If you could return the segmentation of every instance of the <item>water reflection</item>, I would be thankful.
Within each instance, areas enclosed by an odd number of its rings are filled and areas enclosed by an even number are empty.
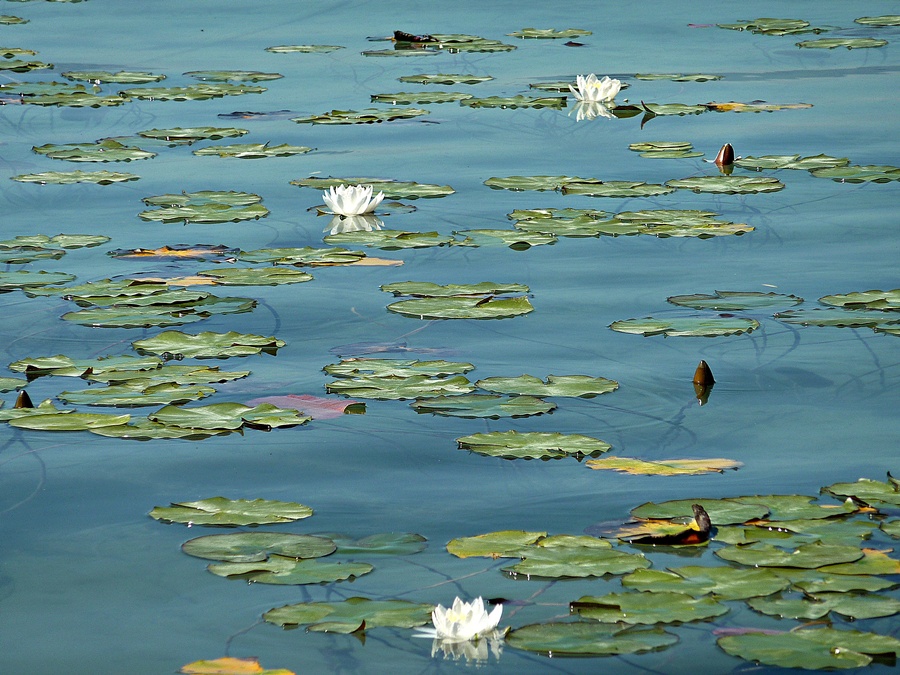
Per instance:
[[[598,117],[602,117],[614,120],[616,116],[611,112],[610,108],[602,103],[595,101],[578,101],[573,106],[572,111],[569,112],[570,117],[572,112],[576,113],[576,121],[588,120],[592,120]]]
[[[503,644],[501,638],[486,639],[459,641],[435,639],[432,644],[432,658],[442,653],[444,659],[451,659],[458,662],[463,659],[468,663],[485,664],[491,654],[498,662],[502,653]]]
[[[364,214],[362,215],[343,216],[337,215],[334,216],[324,230],[328,234],[335,234],[347,232],[381,230],[384,226],[383,220],[371,214]]]

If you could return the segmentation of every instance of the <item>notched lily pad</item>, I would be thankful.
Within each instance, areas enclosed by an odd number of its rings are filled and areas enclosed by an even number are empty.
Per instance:
[[[614,331],[648,336],[661,335],[676,337],[714,337],[734,335],[738,335],[751,332],[759,327],[759,322],[753,319],[738,317],[705,317],[675,318],[667,320],[648,317],[644,319],[632,319],[613,322],[609,327]]]
[[[429,413],[447,416],[470,418],[486,418],[523,417],[548,413],[557,408],[556,404],[531,396],[519,396],[505,397],[497,395],[466,394],[464,395],[442,396],[416,400],[410,405],[419,413]]]
[[[784,188],[784,184],[774,178],[769,177],[722,175],[716,176],[699,176],[667,181],[666,185],[672,188],[691,190],[698,193],[739,194],[749,194],[775,192]]]
[[[685,566],[667,571],[645,569],[636,571],[622,579],[623,586],[641,591],[662,591],[682,593],[696,597],[713,593],[719,600],[739,600],[768,595],[786,589],[792,582],[770,570],[762,569],[745,569],[726,567]]]
[[[20,182],[45,184],[60,184],[91,183],[103,185],[137,180],[141,177],[132,173],[104,171],[77,171],[63,172],[53,171],[34,174],[22,174],[10,177],[11,179]]]
[[[299,585],[329,583],[350,579],[370,573],[374,568],[367,563],[349,562],[319,562],[313,559],[298,560],[278,555],[270,555],[266,561],[245,563],[227,562],[210,564],[206,569],[217,576],[242,579],[250,583],[257,583],[281,585]]]
[[[553,657],[578,656],[592,656],[636,653],[664,649],[678,642],[676,636],[661,629],[632,626],[624,628],[618,625],[603,624],[595,621],[578,621],[576,622],[551,622],[527,625],[513,630],[506,636],[505,641],[509,647],[545,654]]]
[[[240,532],[231,534],[206,535],[189,540],[182,545],[181,550],[188,555],[209,560],[232,562],[255,562],[267,560],[272,554],[297,559],[307,559],[327,556],[336,550],[336,544],[327,537],[286,533],[254,532]]]
[[[646,73],[644,74],[634,74],[635,79],[652,81],[661,80],[669,80],[677,82],[700,82],[722,80],[722,75],[699,74],[701,73],[693,74],[667,73],[661,74],[652,74]]]
[[[858,24],[878,27],[893,26],[900,26],[900,15],[881,15],[883,16],[865,17],[859,17],[853,21]]]
[[[214,280],[216,285],[237,286],[248,286],[293,284],[311,281],[314,277],[310,274],[297,270],[280,267],[252,268],[224,268],[197,271],[197,276],[208,277]]]
[[[115,426],[125,424],[129,421],[131,415],[112,415],[96,413],[83,413],[64,411],[58,413],[48,414],[30,414],[26,416],[10,419],[8,423],[14,427],[33,430],[46,431],[82,431],[102,427]]]
[[[182,523],[190,525],[224,526],[231,527],[293,522],[313,515],[313,509],[300,503],[261,499],[249,500],[240,499],[234,500],[223,497],[214,497],[196,501],[173,503],[167,507],[154,507],[149,514],[154,519],[170,523]]]
[[[857,546],[835,545],[819,542],[813,542],[789,551],[769,544],[753,543],[743,546],[735,546],[717,550],[716,555],[725,560],[755,567],[792,567],[813,569],[835,564],[855,562],[863,557],[863,553]]]
[[[0,293],[20,289],[36,289],[55,286],[73,281],[77,277],[73,275],[60,272],[53,272],[39,271],[35,272],[20,270],[22,271],[0,271]]]
[[[555,376],[550,374],[545,381],[530,375],[524,375],[512,378],[495,377],[483,379],[476,382],[476,386],[491,392],[510,394],[541,396],[580,397],[589,398],[614,391],[618,388],[618,382],[606,378],[581,375]]]
[[[341,633],[386,626],[402,628],[412,628],[427,624],[430,620],[434,606],[429,604],[419,604],[401,600],[372,600],[360,597],[354,597],[338,602],[310,602],[287,605],[267,611],[262,617],[266,622],[285,627],[304,625],[312,632],[336,632]]]
[[[667,185],[651,184],[639,181],[592,181],[590,182],[570,182],[563,185],[561,189],[563,194],[592,196],[593,197],[611,197],[624,198],[657,196],[670,193],[675,189]]]
[[[810,23],[804,20],[796,19],[768,18],[758,18],[753,20],[743,20],[736,23],[724,24],[716,24],[721,28],[742,31],[747,31],[758,34],[781,36],[791,34],[811,32],[820,32],[825,29],[812,27]]]
[[[537,432],[522,433],[512,430],[505,432],[478,433],[456,439],[460,449],[473,451],[479,454],[507,459],[557,459],[565,457],[594,457],[611,449],[611,445],[601,440],[588,436],[572,434]]]
[[[397,230],[356,230],[330,234],[324,237],[325,243],[336,245],[360,245],[378,248],[384,250],[395,250],[433,247],[450,245],[454,241],[452,236],[442,235],[435,231],[427,232],[412,232]]]
[[[292,121],[299,123],[324,124],[367,124],[406,119],[411,119],[425,115],[430,114],[429,110],[414,108],[394,108],[382,109],[370,108],[358,111],[354,110],[335,110],[317,115],[293,118]]]
[[[252,407],[232,402],[224,402],[201,406],[190,407],[166,406],[148,416],[148,420],[176,427],[201,430],[238,429],[245,425],[254,428],[269,430],[273,428],[290,427],[304,424],[313,418],[301,415],[297,410],[279,408],[270,404],[262,404]]]
[[[181,87],[147,87],[127,89],[119,92],[120,96],[145,100],[180,101],[206,100],[228,96],[234,96],[253,93],[258,94],[265,92],[267,88],[251,85],[219,83],[220,84],[199,84]]]
[[[65,403],[102,406],[131,407],[172,404],[181,404],[201,399],[214,394],[216,390],[212,387],[201,385],[181,385],[173,383],[154,383],[150,381],[132,380],[125,384],[91,388],[75,392],[63,391],[57,397]]]
[[[261,352],[273,354],[287,343],[280,339],[252,334],[244,334],[233,331],[224,333],[204,332],[197,334],[187,334],[180,331],[166,331],[153,337],[132,342],[132,347],[140,354],[179,356],[183,358],[227,358],[235,356],[247,356],[257,354]]]
[[[670,304],[697,309],[711,309],[719,311],[734,311],[768,309],[772,307],[801,304],[804,299],[796,296],[771,292],[766,293],[755,292],[716,291],[712,294],[695,294],[670,296],[667,300]]]
[[[710,597],[697,598],[681,593],[645,591],[637,592],[611,593],[603,596],[585,596],[570,604],[570,610],[585,618],[593,619],[606,623],[644,624],[686,622],[710,619],[727,613],[729,608]]]
[[[879,39],[869,38],[822,38],[814,40],[807,40],[796,43],[799,48],[813,48],[832,49],[842,47],[849,49],[868,48],[875,48],[887,45],[888,41]]]
[[[103,139],[94,143],[50,144],[33,147],[33,151],[53,159],[81,162],[111,162],[141,160],[155,157],[156,153],[145,151],[139,148],[127,146],[113,139]]]
[[[308,153],[313,149],[305,146],[295,146],[287,144],[274,145],[264,144],[239,144],[220,146],[209,146],[193,151],[193,154],[200,156],[213,156],[243,159],[258,159],[270,157],[285,157]]]
[[[318,533],[318,536],[325,537],[335,542],[338,555],[388,555],[395,556],[412,555],[420,552],[426,548],[427,540],[420,535],[412,533],[387,533],[371,535],[358,539],[346,535],[335,533]]]
[[[471,363],[440,360],[386,359],[370,358],[350,358],[342,360],[339,364],[328,364],[322,369],[327,373],[336,377],[396,377],[403,378],[422,375],[431,377],[463,374],[472,370],[475,366]]]
[[[805,598],[755,598],[747,601],[749,606],[760,613],[783,618],[812,620],[824,617],[833,612],[854,620],[892,616],[900,611],[900,600],[874,595],[862,595],[837,592],[817,593]]]

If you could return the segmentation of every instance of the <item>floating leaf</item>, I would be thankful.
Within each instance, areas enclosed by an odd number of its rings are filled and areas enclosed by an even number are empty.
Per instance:
[[[877,655],[900,655],[900,641],[892,637],[869,633],[828,628],[808,629],[801,628],[785,633],[751,633],[721,637],[716,642],[726,653],[754,662],[778,667],[812,669],[855,668],[869,665]]]
[[[444,185],[422,184],[414,182],[403,182],[389,179],[358,177],[338,178],[329,178],[309,177],[311,178],[291,181],[291,184],[301,187],[309,187],[322,190],[347,184],[352,185],[371,185],[374,192],[383,192],[387,199],[408,199],[445,197],[455,192],[450,186]]]
[[[730,101],[731,102],[712,102],[705,104],[706,109],[716,112],[732,112],[741,113],[750,112],[754,113],[765,112],[770,112],[784,110],[807,109],[813,107],[812,104],[803,103],[785,104],[773,104],[762,101],[755,101],[746,103]]]
[[[900,560],[888,556],[886,552],[873,549],[862,549],[862,558],[854,562],[829,565],[819,569],[824,573],[847,575],[893,575],[900,574]]]
[[[257,159],[271,157],[286,157],[310,152],[312,148],[304,146],[295,146],[287,144],[272,146],[267,144],[238,144],[222,146],[209,146],[193,151],[193,154],[200,156],[208,156],[229,157],[243,159]]]
[[[852,309],[900,310],[900,288],[887,291],[873,290],[844,294],[826,295],[818,300],[824,304]]]
[[[218,297],[210,295],[190,305],[152,305],[138,306],[118,305],[68,312],[61,317],[65,320],[92,327],[115,328],[130,328],[155,326],[162,327],[192,323],[206,319],[215,314],[225,314],[249,312],[256,306],[256,301],[247,298],[231,297]]]
[[[135,84],[142,84],[161,81],[167,76],[140,71],[120,71],[116,72],[104,71],[69,71],[62,73],[62,76],[72,80],[80,80],[98,83]]]
[[[159,382],[171,382],[180,384],[219,383],[240,379],[248,376],[251,371],[222,371],[217,367],[212,367],[197,365],[176,365],[166,364],[148,372],[143,371],[112,368],[101,371],[94,370],[83,375],[87,380],[105,382],[125,382],[136,379],[149,379]]]
[[[742,462],[725,459],[705,459],[701,460],[675,459],[652,461],[647,461],[631,458],[615,457],[590,460],[585,465],[596,470],[612,470],[635,475],[696,475],[715,472],[722,473],[726,470],[738,469],[743,466]]]
[[[180,221],[198,223],[217,223],[236,222],[262,218],[268,215],[268,209],[259,204],[255,204],[248,206],[233,206],[222,203],[208,203],[203,205],[191,205],[177,206],[144,211],[138,214],[142,220],[170,223]]]
[[[127,424],[89,429],[90,432],[101,436],[128,440],[181,439],[196,441],[205,439],[214,436],[222,436],[230,434],[232,430],[200,430],[172,427],[151,422],[145,418]]]
[[[365,414],[365,403],[351,400],[337,400],[305,395],[288,394],[280,396],[271,396],[256,398],[247,402],[248,405],[256,406],[263,403],[267,403],[283,409],[292,409],[300,411],[317,419],[330,419],[337,418],[344,414]]]
[[[641,591],[666,592],[678,592],[696,597],[713,593],[719,600],[740,600],[760,596],[766,596],[785,589],[790,586],[791,582],[769,570],[761,569],[744,569],[724,567],[685,566],[667,571],[642,569],[635,571],[622,579],[623,586]]]
[[[731,501],[748,504],[756,504],[765,506],[770,509],[770,513],[766,516],[766,521],[787,521],[799,519],[818,519],[835,517],[857,512],[858,508],[851,502],[845,502],[839,505],[820,505],[811,503],[814,497],[799,495],[767,495],[763,496],[748,496],[731,498]]]
[[[472,246],[477,247],[495,245],[504,245],[516,250],[522,250],[539,245],[554,244],[557,240],[556,235],[536,232],[524,232],[517,230],[480,229],[476,230],[460,230],[453,233],[465,237],[464,241],[452,241],[451,245]]]
[[[793,567],[814,569],[834,564],[852,562],[863,558],[863,553],[857,546],[833,545],[817,542],[803,545],[792,551],[788,551],[768,544],[752,543],[745,546],[724,548],[716,551],[716,555],[726,560],[754,567]]]
[[[557,459],[569,456],[580,458],[586,456],[596,456],[611,449],[609,444],[593,437],[575,434],[536,432],[520,433],[513,430],[505,432],[478,433],[456,439],[460,449],[473,451],[483,455],[499,457],[507,459]]]
[[[59,184],[92,183],[103,185],[137,180],[141,177],[130,173],[104,171],[95,171],[91,172],[78,170],[69,172],[59,172],[55,171],[32,174],[22,174],[10,177],[19,182],[49,184]]]
[[[461,374],[471,371],[475,367],[471,363],[440,360],[426,361],[407,359],[351,358],[342,360],[339,364],[330,364],[322,368],[325,372],[336,377],[357,377],[361,376],[405,378],[419,375],[430,376],[441,376]]]
[[[263,614],[263,620],[283,627],[288,626],[306,625],[310,631],[327,631],[323,626],[328,626],[327,632],[353,632],[358,629],[388,626],[403,628],[412,628],[428,624],[434,606],[429,604],[419,604],[401,600],[382,600],[378,601],[360,597],[353,597],[341,602],[311,602],[294,604],[272,609]]]
[[[468,537],[455,538],[447,544],[447,551],[453,555],[461,558],[476,557],[503,558],[515,558],[525,554],[533,544],[546,537],[547,532],[531,532],[519,530],[505,530]]]
[[[743,31],[746,30],[753,33],[769,35],[783,35],[810,32],[820,32],[822,29],[812,27],[807,21],[796,19],[764,18],[758,18],[754,20],[746,20],[731,24],[716,24],[721,28]]]
[[[81,413],[64,411],[58,413],[50,414],[32,414],[22,417],[17,417],[8,421],[10,425],[19,428],[44,431],[81,431],[99,427],[120,425],[126,423],[130,420],[130,415],[111,415],[95,413]]]
[[[696,74],[676,74],[634,74],[635,79],[652,81],[659,80],[669,80],[677,82],[699,82],[721,80],[722,75]]]
[[[469,98],[464,100],[460,100],[460,105],[473,108],[501,108],[505,109],[528,108],[550,108],[561,109],[566,107],[566,97],[532,97],[520,95],[508,97],[495,96],[480,98]]]
[[[734,163],[743,168],[759,170],[768,169],[786,169],[809,170],[824,168],[842,167],[849,164],[849,159],[832,157],[823,154],[803,158],[799,155],[768,155],[757,157],[749,156],[737,159]]]
[[[223,82],[232,81],[242,82],[247,81],[255,82],[260,81],[269,81],[283,78],[283,75],[276,73],[268,73],[257,71],[227,70],[219,71],[211,70],[209,71],[191,71],[183,73],[186,76],[205,81]]]
[[[714,294],[697,294],[670,296],[667,300],[670,304],[698,309],[713,309],[719,311],[757,310],[783,306],[789,304],[795,305],[803,302],[802,298],[796,296],[776,293],[720,291],[715,291]]]
[[[154,129],[139,131],[138,135],[142,137],[161,140],[176,143],[191,143],[201,140],[218,140],[224,138],[240,137],[250,132],[246,129],[213,127],[200,127],[188,128],[176,127],[164,129]]]
[[[0,15],[0,25],[5,25],[24,24],[29,22],[29,20],[18,17],[11,15]]]
[[[615,391],[618,387],[618,382],[606,378],[581,375],[555,376],[550,374],[545,381],[530,375],[524,375],[513,378],[493,377],[477,381],[475,385],[488,391],[506,394],[514,394],[538,396],[557,396],[590,398],[598,395]]]
[[[341,46],[329,45],[284,45],[278,46],[267,47],[266,51],[274,53],[328,53],[345,48]]]
[[[386,377],[368,376],[337,380],[326,385],[326,391],[353,397],[387,400],[397,400],[410,399],[425,396],[455,395],[468,393],[474,390],[474,386],[463,375],[440,379],[427,377],[423,374],[409,377]]]
[[[673,188],[686,189],[696,192],[735,194],[748,194],[774,192],[784,188],[784,184],[774,178],[769,177],[717,175],[719,176],[699,176],[667,181],[666,185]]]
[[[887,589],[893,586],[892,582],[870,576],[862,576],[838,574],[823,572],[821,568],[813,570],[784,568],[770,570],[779,576],[789,580],[793,587],[810,594],[823,592],[876,591]]]
[[[231,527],[293,522],[313,515],[313,511],[310,507],[294,502],[258,499],[252,500],[233,500],[222,497],[214,497],[197,501],[174,503],[167,507],[154,507],[149,514],[154,519],[170,523],[184,523],[190,525],[228,526]]]
[[[900,26],[900,15],[881,15],[883,16],[867,17],[861,17],[854,20],[854,22],[859,24],[878,27],[893,26]]]
[[[693,115],[700,114],[706,112],[708,108],[703,105],[696,105],[677,103],[668,103],[664,104],[652,103],[645,103],[642,101],[640,105],[642,110],[652,116],[668,116],[672,115],[676,116]],[[614,114],[619,110],[626,110],[627,106],[618,106],[612,110]]]
[[[676,518],[691,518],[693,514],[692,504],[699,504],[708,513],[709,517],[714,525],[723,525],[743,523],[749,520],[761,518],[768,514],[768,507],[757,504],[745,504],[726,499],[687,499],[664,502],[659,504],[649,502],[632,509],[631,514],[636,518],[644,519],[653,518],[671,519]]]
[[[647,591],[639,592],[612,593],[602,596],[585,596],[570,604],[570,609],[585,618],[594,619],[606,623],[644,624],[683,622],[709,619],[728,613],[728,608],[711,597],[703,597],[697,598],[681,593]]]
[[[426,319],[498,319],[514,317],[532,312],[534,308],[526,297],[502,298],[487,298],[483,299],[464,297],[450,297],[446,298],[431,297],[427,298],[418,298],[396,302],[387,306],[388,310],[411,318]]]
[[[22,389],[28,385],[28,381],[17,378],[5,377],[0,377],[0,392],[7,392]]]
[[[786,323],[819,326],[848,327],[856,328],[861,327],[874,327],[880,324],[893,324],[900,323],[900,315],[874,310],[839,309],[835,308],[817,309],[804,309],[788,310],[774,314],[775,318]]]
[[[75,392],[63,391],[57,397],[66,403],[77,404],[124,407],[175,404],[181,404],[207,397],[214,394],[216,390],[211,387],[199,385],[191,385],[185,386],[172,383],[150,383],[149,381],[133,380],[125,384],[93,388]]]
[[[254,562],[267,560],[269,556],[274,554],[295,559],[307,559],[327,556],[336,550],[336,544],[326,537],[285,533],[253,532],[241,532],[230,534],[206,535],[189,540],[182,545],[182,551],[191,556],[211,560],[233,562]]]
[[[887,482],[883,482],[865,478],[861,478],[856,483],[838,483],[822,488],[823,492],[842,498],[851,497],[855,500],[870,505],[890,504],[896,506],[900,506],[900,485],[892,479]]]
[[[622,628],[621,626],[590,622],[576,621],[578,622],[552,622],[528,625],[512,630],[504,640],[509,647],[546,654],[553,657],[576,656],[593,656],[617,654],[629,654],[663,649],[679,641],[677,637],[659,628],[632,627]]]
[[[132,342],[132,347],[140,354],[175,355],[185,358],[226,358],[234,356],[247,356],[263,352],[273,354],[287,343],[280,339],[252,334],[244,334],[233,331],[224,333],[204,332],[197,334],[188,334],[178,331],[166,331],[153,337]]]
[[[146,249],[142,248],[130,249],[118,249],[107,252],[110,256],[122,259],[141,259],[150,258],[158,260],[197,260],[201,261],[212,260],[219,262],[224,262],[238,254],[238,250],[221,245],[179,245],[171,246],[165,245],[155,249]]]
[[[793,619],[819,619],[833,612],[854,620],[891,616],[900,612],[900,600],[872,595],[858,595],[837,592],[839,593],[820,593],[804,598],[755,598],[748,601],[749,606],[755,610],[764,614]]]
[[[371,95],[371,102],[384,103],[394,105],[441,103],[455,102],[473,98],[472,94],[453,92],[434,91],[432,92],[403,92],[383,94],[375,94]]]
[[[796,43],[797,46],[803,48],[812,48],[833,49],[839,47],[844,47],[848,49],[869,48],[875,48],[887,45],[888,41],[879,39],[869,38],[836,38],[822,38],[814,40],[808,40]]]
[[[358,262],[366,257],[365,253],[358,251],[352,251],[342,248],[321,248],[303,247],[301,248],[278,248],[258,249],[251,251],[241,251],[238,255],[240,260],[251,263],[268,263],[299,266],[327,266],[351,264]]]
[[[228,96],[233,96],[253,93],[257,94],[265,92],[267,88],[250,85],[238,85],[222,83],[218,84],[199,84],[182,87],[148,87],[127,89],[119,92],[120,96],[145,100],[180,101],[206,100]]]
[[[380,109],[371,108],[358,111],[354,110],[335,110],[317,115],[293,118],[292,121],[299,123],[324,124],[369,124],[402,119],[410,119],[429,114],[429,110],[414,108],[396,108]]]
[[[473,297],[490,296],[513,293],[526,293],[530,290],[528,286],[521,284],[506,284],[491,282],[481,282],[474,284],[451,284],[441,285],[430,282],[420,282],[408,281],[382,285],[381,291],[393,293],[395,297],[407,295],[422,298],[467,297]]]
[[[464,395],[442,396],[416,400],[410,405],[419,413],[427,413],[466,418],[482,418],[523,417],[548,413],[556,408],[556,404],[531,396],[519,396],[505,397],[497,395],[468,394]]]
[[[217,285],[240,286],[277,285],[302,283],[313,280],[313,276],[305,272],[277,267],[257,268],[226,268],[203,270],[197,272],[198,275],[213,278]]]
[[[551,29],[524,28],[520,30],[512,33],[508,33],[507,35],[520,38],[535,39],[557,39],[572,38],[591,35],[593,31],[572,28],[560,30]]]
[[[582,195],[597,197],[616,197],[623,198],[656,196],[671,193],[674,188],[656,184],[650,184],[638,181],[593,181],[591,182],[572,182],[564,184],[561,190],[563,194]]]
[[[233,402],[225,402],[188,408],[168,405],[147,417],[151,421],[182,428],[207,430],[228,429],[237,429],[245,425],[257,428],[269,429],[279,427],[290,427],[304,424],[313,418],[302,416],[297,411],[281,409],[269,404],[262,404],[252,407]]]
[[[900,180],[900,167],[885,165],[854,165],[838,167],[817,169],[811,171],[812,176],[823,178],[829,178],[837,182],[856,183],[871,182],[882,183]]]
[[[453,242],[453,236],[441,235],[437,231],[427,232],[412,232],[396,230],[358,230],[330,234],[324,237],[324,241],[329,244],[340,245],[362,245],[374,247],[386,250],[394,250],[431,247],[448,245]]]
[[[524,560],[511,566],[503,568],[503,572],[514,578],[521,574],[527,577],[554,578],[572,578],[599,577],[609,574],[616,575],[629,573],[641,568],[649,567],[651,562],[642,555],[624,552],[605,547],[587,546],[565,546],[549,548],[537,546],[523,551]]]
[[[69,414],[74,414],[75,410],[62,410],[55,408],[51,400],[48,399],[43,401],[36,407],[30,407],[12,408],[4,410],[0,410],[0,421],[7,421],[32,416],[45,416]]]
[[[297,585],[331,583],[361,576],[370,573],[374,568],[367,563],[349,562],[319,562],[315,560],[302,560],[276,555],[270,555],[267,561],[254,563],[227,562],[210,564],[207,568],[213,574],[224,577],[239,577],[250,583],[257,583],[281,585]]]
[[[9,364],[10,371],[27,373],[30,380],[45,375],[80,377],[88,375],[100,375],[105,372],[112,371],[138,371],[138,377],[148,377],[148,371],[153,371],[161,367],[162,361],[155,357],[149,357],[141,358],[128,355],[101,357],[97,359],[75,359],[62,355],[26,358]]]
[[[759,327],[759,322],[753,319],[738,317],[705,317],[677,318],[666,320],[649,317],[643,319],[632,319],[613,322],[609,327],[616,332],[639,334],[646,337],[656,335],[698,337],[713,337],[735,335],[751,332]]]
[[[896,519],[894,520],[881,522],[880,529],[890,536],[896,538],[900,538],[900,519]]]
[[[104,139],[93,143],[77,143],[56,145],[50,144],[32,148],[34,152],[44,155],[52,159],[83,162],[100,162],[129,161],[153,158],[157,153],[144,151],[139,148],[127,146],[113,139]]]
[[[241,658],[231,657],[224,657],[216,659],[196,661],[185,665],[177,672],[192,675],[297,675],[292,671],[285,669],[263,669],[256,657]]]
[[[472,85],[492,80],[492,76],[482,76],[462,74],[418,74],[416,75],[403,76],[397,79],[404,83],[427,84],[451,85],[460,84],[467,84]]]
[[[334,533],[320,533],[319,536],[323,536],[334,541],[337,546],[337,553],[341,555],[377,554],[398,556],[415,554],[425,549],[427,540],[420,535],[411,533],[388,533],[372,535],[357,539],[345,535]]]
[[[540,191],[557,191],[562,189],[564,185],[575,182],[597,182],[596,179],[588,179],[570,176],[510,176],[505,178],[493,177],[485,180],[484,184],[494,189],[503,189],[517,191],[533,190]]]

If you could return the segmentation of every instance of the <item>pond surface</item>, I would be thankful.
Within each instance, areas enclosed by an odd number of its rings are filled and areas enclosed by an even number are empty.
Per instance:
[[[319,673],[447,672],[473,664],[447,657],[405,628],[373,628],[361,636],[284,629],[261,620],[264,611],[292,603],[363,597],[448,605],[457,596],[508,599],[501,627],[567,618],[569,601],[623,590],[618,576],[572,580],[511,579],[500,570],[511,561],[454,557],[444,548],[451,539],[506,529],[578,535],[623,523],[642,502],[768,494],[817,495],[824,485],[900,474],[897,458],[900,339],[868,328],[804,326],[772,317],[791,305],[736,312],[695,311],[667,303],[668,296],[723,291],[793,294],[815,309],[824,295],[898,288],[897,182],[838,182],[800,170],[734,170],[734,175],[776,177],[785,189],[767,194],[712,194],[681,189],[660,196],[627,198],[491,189],[483,181],[506,176],[565,176],[651,183],[720,173],[711,161],[726,141],[742,156],[827,154],[857,165],[898,165],[896,28],[861,27],[853,19],[896,12],[895,3],[661,2],[610,5],[455,1],[438,6],[411,2],[118,2],[4,2],[0,13],[30,19],[23,25],[0,25],[0,45],[32,50],[53,69],[0,73],[4,83],[67,81],[62,72],[128,70],[166,74],[162,83],[99,86],[101,96],[137,86],[195,86],[189,71],[236,70],[283,74],[258,93],[191,101],[133,99],[110,107],[38,106],[4,95],[0,113],[2,238],[58,233],[105,235],[107,244],[70,250],[59,259],[7,265],[7,270],[67,272],[79,283],[129,276],[181,277],[239,262],[112,258],[110,250],[205,244],[249,251],[277,247],[324,247],[332,216],[316,214],[322,191],[289,184],[310,177],[373,177],[453,187],[447,198],[385,199],[384,229],[445,234],[474,229],[512,229],[515,209],[700,209],[754,229],[744,234],[706,238],[638,236],[567,237],[519,251],[501,244],[392,250],[345,245],[399,265],[304,267],[315,279],[301,284],[219,287],[216,294],[257,299],[253,312],[217,315],[179,330],[253,333],[286,341],[277,354],[194,362],[253,373],[222,385],[203,404],[294,394],[326,397],[324,366],[352,356],[461,361],[475,365],[468,379],[582,374],[616,380],[620,389],[594,398],[550,397],[552,414],[485,420],[415,413],[407,400],[366,400],[366,413],[314,420],[302,426],[192,440],[133,440],[0,426],[0,671],[170,673],[197,659],[257,656],[264,667]],[[258,529],[298,533],[337,532],[357,538],[388,532],[420,534],[429,544],[417,555],[344,556],[374,564],[372,574],[327,585],[280,586],[218,578],[178,549],[190,537],[226,531],[161,523],[146,516],[153,507],[217,496],[301,502],[316,511],[310,520]],[[617,105],[750,101],[813,106],[769,112],[717,112],[577,120],[571,93],[564,107],[472,107],[453,102],[396,106],[430,111],[414,119],[347,125],[295,123],[292,118],[373,107],[372,94],[452,90],[480,97],[567,96],[528,87],[592,72],[624,81]],[[505,647],[482,663],[483,671],[509,673],[651,672],[740,671],[752,665],[717,648],[714,629],[753,626],[786,631],[802,622],[767,617],[734,600],[723,617],[665,628],[681,642],[661,652],[568,660]],[[80,359],[133,353],[131,342],[156,335],[165,328],[100,328],[60,319],[76,306],[60,297],[29,297],[18,289],[1,295],[6,362],[58,354]],[[613,445],[609,455],[649,460],[727,458],[744,464],[739,470],[693,476],[642,476],[595,470],[572,457],[549,461],[495,458],[457,449],[457,437],[507,430],[588,435]],[[496,320],[419,320],[385,310],[395,299],[379,286],[404,281],[467,284],[486,282],[527,284],[533,313]],[[208,126],[248,129],[246,136],[171,147],[145,138],[134,142],[158,156],[148,160],[99,164],[53,160],[32,151],[33,145],[83,143],[155,129]],[[149,196],[206,190],[259,194],[270,214],[257,220],[220,223],[149,222],[139,218]],[[717,315],[723,313],[757,320],[753,332],[720,337],[646,337],[609,330],[615,320]],[[823,35],[762,35],[717,28],[714,24],[788,15],[831,29],[826,36],[884,38],[880,48],[800,49],[795,43]],[[473,34],[517,47],[512,51],[366,56],[394,32]],[[140,180],[110,184],[41,185],[8,180],[24,174],[79,170],[133,172]],[[247,160],[193,155],[198,148],[234,142],[314,147],[307,154]],[[709,548],[644,550],[655,568],[722,563]],[[688,141],[703,157],[653,159],[629,150],[630,143]],[[77,378],[41,377],[26,389],[35,403],[88,385]],[[492,76],[480,84],[416,85],[396,81],[422,72]],[[702,358],[718,380],[705,405],[698,405],[690,379]],[[575,38],[523,40],[506,34],[528,27],[591,30]],[[722,78],[703,82],[636,79],[635,73],[708,73]],[[857,620],[852,628],[900,637],[895,618]],[[276,45],[336,45],[343,49],[321,53],[272,53]],[[81,411],[144,415],[158,408],[77,408]],[[889,550],[893,540],[878,531],[865,546]],[[288,113],[227,119],[235,111]]]

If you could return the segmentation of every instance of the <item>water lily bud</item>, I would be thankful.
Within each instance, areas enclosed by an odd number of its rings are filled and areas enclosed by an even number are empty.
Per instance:
[[[733,165],[735,158],[734,149],[728,142],[722,146],[714,161],[717,166],[722,166]]]
[[[701,360],[695,371],[693,378],[693,383],[706,386],[716,383],[710,368],[705,360]]]
[[[34,406],[29,396],[25,390],[21,390],[18,395],[15,403],[13,408],[17,409],[34,408]]]

